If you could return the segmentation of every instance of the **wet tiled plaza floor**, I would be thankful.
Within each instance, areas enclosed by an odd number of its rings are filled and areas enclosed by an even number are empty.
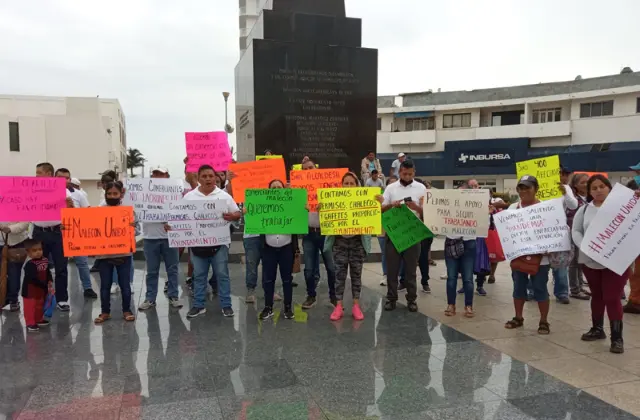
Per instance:
[[[84,300],[74,266],[70,266],[71,313],[56,313],[48,330],[27,335],[21,315],[4,312],[0,318],[0,419],[234,419],[245,420],[332,419],[579,419],[630,419],[637,418],[610,405],[585,392],[509,356],[423,314],[409,313],[403,305],[393,312],[383,312],[382,289],[364,289],[361,301],[366,320],[357,322],[347,316],[340,322],[332,323],[325,284],[320,286],[318,306],[305,313],[296,305],[296,320],[285,320],[278,310],[274,318],[264,322],[258,320],[262,299],[255,305],[244,304],[244,267],[231,264],[234,318],[222,318],[217,300],[209,301],[206,315],[187,321],[188,304],[181,310],[170,308],[165,297],[159,295],[157,308],[141,313],[135,323],[126,323],[120,319],[120,295],[113,296],[112,319],[100,327],[91,322],[100,312],[99,301]],[[144,262],[137,262],[134,302],[143,300]],[[305,291],[302,285],[294,290],[294,302],[303,302]],[[181,297],[186,304],[189,295],[181,288]]]

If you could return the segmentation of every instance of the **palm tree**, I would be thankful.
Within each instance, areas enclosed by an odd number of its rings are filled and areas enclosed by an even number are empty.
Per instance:
[[[139,167],[143,167],[146,160],[141,152],[136,148],[129,148],[127,152],[127,168],[129,168],[132,179],[134,176],[133,169]]]

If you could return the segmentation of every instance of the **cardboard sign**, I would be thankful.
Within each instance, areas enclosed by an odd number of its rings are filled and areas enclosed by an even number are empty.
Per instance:
[[[123,205],[132,206],[138,220],[142,222],[164,222],[168,220],[168,216],[169,206],[180,201],[184,194],[184,184],[182,180],[178,179],[156,178],[133,178],[126,180],[126,189],[123,201]]]
[[[290,171],[290,185],[294,188],[303,188],[307,190],[308,194],[308,203],[311,212],[317,212],[317,206],[318,202],[317,191],[320,188],[340,188],[342,185],[342,177],[348,172],[348,168],[339,168],[335,169],[322,169]]]
[[[222,200],[184,200],[170,207],[168,225],[172,228],[168,233],[169,246],[173,248],[192,247],[207,247],[231,244],[230,222],[224,220],[223,215],[229,211],[226,201]]]
[[[361,188],[340,188],[318,189],[319,217],[322,235],[379,235],[381,231],[381,203],[375,199],[381,192],[380,188]]]
[[[537,194],[537,198],[542,201],[563,197],[559,188],[560,178],[560,165],[559,156],[553,156],[518,162],[516,164],[518,180],[525,175],[535,176],[539,184],[539,189]]]
[[[423,202],[423,219],[425,224],[434,235],[442,235],[476,237],[487,237],[488,233],[490,217],[488,211],[490,199],[490,191],[483,189],[452,189],[442,190],[428,189]]]
[[[553,199],[523,208],[511,210],[507,210],[494,214],[494,223],[499,234],[505,256],[509,261],[524,255],[543,254],[549,252],[569,251],[571,247],[571,239],[570,230],[566,222],[566,217],[563,205],[563,199]]]
[[[382,225],[385,230],[387,235],[395,247],[398,252],[402,252],[427,238],[433,237],[433,233],[426,226],[407,206],[403,205],[400,207],[394,208],[382,213]]]
[[[234,200],[238,203],[243,203],[245,200],[245,189],[266,189],[271,181],[276,179],[286,183],[286,173],[283,159],[268,159],[266,160],[240,163],[234,163],[228,166],[233,175],[231,183]]]
[[[244,232],[248,234],[308,234],[308,212],[305,207],[307,202],[307,190],[287,188],[281,189],[273,188],[271,189],[250,189],[245,191],[245,202],[244,207],[247,211],[245,215],[245,225]]]
[[[271,159],[283,159],[283,156],[281,155],[257,155],[256,157],[256,161]]]
[[[640,231],[640,207],[639,200],[632,190],[620,184],[616,184],[598,211],[597,215],[591,222],[582,242],[581,249],[587,256],[621,276],[625,272],[640,253],[640,249],[637,245],[638,235]]]
[[[64,257],[124,254],[131,253],[136,251],[135,230],[131,223],[135,222],[133,208],[129,206],[102,206],[104,207],[74,208],[62,208],[63,241]]]
[[[232,157],[226,132],[187,132],[185,134],[187,155],[188,159],[186,172],[197,172],[201,165],[211,165],[215,171],[227,171],[232,159]]]
[[[61,219],[61,210],[66,207],[66,180],[62,178],[34,177],[0,177],[0,221],[6,222],[57,221]]]

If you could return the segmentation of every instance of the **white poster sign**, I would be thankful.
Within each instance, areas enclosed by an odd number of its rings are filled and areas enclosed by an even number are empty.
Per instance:
[[[636,242],[640,232],[640,209],[639,200],[632,190],[618,183],[614,187],[605,201],[600,208],[596,216],[591,222],[581,244],[581,249],[587,256],[618,274],[623,274],[640,253],[640,248]]]
[[[425,225],[436,235],[442,235],[476,237],[487,237],[490,219],[489,213],[490,191],[483,189],[449,189],[441,190],[429,189],[426,194],[423,203],[423,217]]]
[[[569,251],[571,247],[570,229],[567,225],[565,212],[563,206],[563,199],[559,198],[546,201],[523,208],[503,211],[494,215],[494,222],[499,235],[505,256],[510,261],[523,255],[529,255],[565,251]]]
[[[123,201],[123,205],[133,207],[137,219],[142,222],[164,222],[168,220],[169,210],[169,206],[182,200],[184,188],[183,182],[179,179],[157,178],[133,178],[125,180],[125,195]]]
[[[168,233],[169,244],[171,248],[190,247],[203,247],[225,245],[231,244],[230,222],[223,220],[223,214],[229,211],[228,206],[225,200],[184,200],[170,206],[168,223],[171,229]]]

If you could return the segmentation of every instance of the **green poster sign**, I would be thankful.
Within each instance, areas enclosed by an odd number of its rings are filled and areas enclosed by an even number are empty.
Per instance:
[[[432,233],[414,213],[404,205],[400,207],[390,209],[382,214],[382,224],[384,229],[398,252],[402,252],[414,245],[427,238],[433,237]]]
[[[308,212],[305,207],[307,203],[307,189],[290,188],[280,189],[273,189],[249,189],[245,191],[245,201],[244,206],[246,210],[245,219],[245,234],[308,234]]]

